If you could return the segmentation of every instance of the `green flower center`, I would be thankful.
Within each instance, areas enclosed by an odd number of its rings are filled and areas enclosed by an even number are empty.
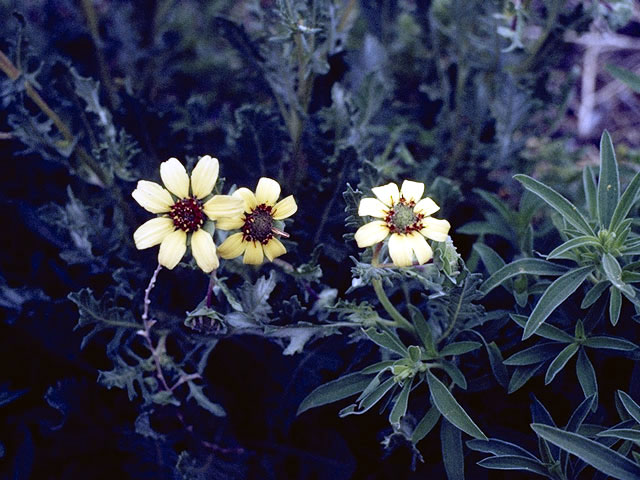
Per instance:
[[[178,228],[188,233],[196,231],[202,227],[206,218],[201,201],[195,198],[186,198],[177,201],[172,205],[168,216],[173,220],[174,225]]]
[[[250,213],[245,214],[244,224],[242,228],[243,238],[246,241],[256,241],[265,244],[273,237],[273,216],[272,207],[265,204],[257,205]]]
[[[407,234],[412,232],[421,230],[423,227],[421,221],[424,217],[424,215],[414,212],[415,202],[411,201],[406,201],[402,196],[399,201],[388,211],[385,220],[391,233],[396,233]]]

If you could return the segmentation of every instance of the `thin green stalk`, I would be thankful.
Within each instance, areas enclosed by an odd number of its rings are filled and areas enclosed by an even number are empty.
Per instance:
[[[412,324],[396,309],[387,296],[385,292],[380,279],[374,279],[372,282],[373,287],[378,299],[384,308],[394,321],[393,324],[397,327],[402,328],[412,333],[416,332]]]

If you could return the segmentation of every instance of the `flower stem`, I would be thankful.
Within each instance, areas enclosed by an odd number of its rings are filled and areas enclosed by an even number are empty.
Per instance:
[[[150,332],[152,327],[156,322],[149,319],[150,294],[155,285],[159,273],[162,267],[159,263],[153,274],[145,291],[142,319],[144,327],[144,330],[140,330],[138,333],[146,339],[147,346],[151,353],[156,369],[156,375],[163,387],[167,391],[172,391],[167,382],[164,376],[161,365],[160,357],[158,353],[158,348],[153,345]]]
[[[373,279],[372,282],[373,287],[378,299],[384,308],[393,320],[393,326],[405,329],[410,332],[415,333],[415,330],[413,326],[393,305],[387,296],[385,292],[380,279]]]

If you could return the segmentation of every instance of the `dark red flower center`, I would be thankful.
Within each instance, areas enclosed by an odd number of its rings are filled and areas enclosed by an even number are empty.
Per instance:
[[[416,231],[420,231],[423,227],[421,220],[424,218],[424,215],[414,211],[415,203],[414,201],[408,201],[402,196],[397,203],[388,211],[385,220],[391,233],[407,234]]]
[[[257,205],[250,213],[245,213],[244,224],[242,228],[243,238],[246,241],[256,241],[265,244],[273,237],[273,214],[272,207],[265,204]]]
[[[201,201],[195,198],[187,198],[176,201],[170,210],[169,215],[172,219],[175,226],[188,233],[193,232],[201,228],[204,223],[206,218]]]

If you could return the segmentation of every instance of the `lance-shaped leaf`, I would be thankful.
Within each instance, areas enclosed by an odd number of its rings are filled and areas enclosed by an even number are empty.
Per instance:
[[[598,206],[598,217],[602,228],[607,228],[610,224],[615,210],[620,198],[619,192],[620,188],[618,166],[613,145],[609,133],[605,130],[601,136],[600,149],[600,170],[598,182],[598,194],[597,198]]]
[[[534,460],[538,460],[533,454],[518,445],[498,439],[494,439],[482,440],[474,439],[466,442],[467,446],[472,450],[487,453],[491,453],[497,456],[527,456]]]
[[[607,277],[611,284],[628,295],[634,297],[635,293],[632,287],[625,284],[622,280],[622,269],[619,263],[615,257],[609,253],[604,253],[601,258],[603,269]]]
[[[569,240],[552,250],[547,256],[547,260],[562,258],[565,259],[571,259],[572,257],[565,254],[584,247],[597,247],[601,246],[600,241],[594,236],[588,235],[584,235]]]
[[[479,428],[468,415],[449,391],[447,387],[430,372],[427,372],[427,379],[433,404],[447,420],[461,430],[475,438],[484,439],[488,439]]]
[[[592,267],[586,266],[568,272],[553,282],[547,289],[541,297],[538,303],[532,312],[525,326],[522,339],[526,339],[533,335],[540,326],[557,307],[573,293],[574,293],[592,271]]]
[[[413,324],[420,339],[428,354],[432,356],[436,356],[437,352],[430,327],[421,311],[416,307],[412,305],[409,305],[409,310],[411,311]]]
[[[548,342],[535,345],[519,352],[517,352],[504,361],[505,365],[516,366],[521,366],[537,364],[545,361],[557,355],[561,348],[556,342]]]
[[[614,65],[607,65],[606,68],[613,76],[624,83],[629,87],[636,92],[640,93],[640,77],[631,71],[618,67]]]
[[[587,209],[591,218],[597,218],[597,188],[592,168],[588,166],[583,169],[583,184],[587,206]]]
[[[384,348],[386,348],[402,356],[406,356],[408,353],[407,349],[397,337],[396,335],[386,331],[378,331],[375,327],[371,327],[364,330],[364,333],[375,343]]]
[[[481,343],[473,341],[462,341],[458,342],[451,343],[445,346],[440,352],[440,356],[459,355],[478,349],[483,345]]]
[[[627,428],[613,428],[604,431],[597,434],[598,437],[611,437],[624,440],[629,440],[640,444],[640,431],[635,429]]]
[[[501,268],[505,266],[505,262],[504,261],[497,252],[486,245],[481,243],[475,243],[473,246],[473,250],[477,252],[485,267],[490,275],[494,273]]]
[[[622,299],[621,291],[614,286],[610,286],[610,296],[609,311],[610,321],[613,326],[617,325],[618,320],[620,315]]]
[[[411,379],[407,379],[404,384],[400,394],[397,396],[396,401],[392,410],[389,417],[389,422],[393,425],[399,424],[401,418],[405,415],[407,408],[409,395],[411,390],[412,383],[413,383]]]
[[[351,405],[343,409],[339,412],[339,416],[342,417],[352,414],[360,415],[366,412],[385,396],[389,391],[397,385],[392,376],[378,385],[373,389],[361,398],[358,405]]]
[[[434,406],[432,406],[423,417],[416,427],[412,435],[411,440],[413,444],[415,444],[424,438],[433,428],[435,426],[441,415],[438,409]]]
[[[599,443],[582,436],[576,433],[566,432],[560,429],[546,425],[533,423],[531,427],[537,435],[576,456],[596,469],[619,480],[637,480],[640,476],[640,466],[627,458]]]
[[[545,378],[545,385],[548,385],[555,377],[564,367],[567,363],[575,354],[578,351],[579,345],[575,343],[572,343],[565,347],[557,356],[549,366],[546,373]]]
[[[546,467],[539,461],[528,457],[512,455],[506,455],[504,456],[497,456],[485,458],[477,463],[479,465],[485,468],[501,470],[522,470],[538,474],[546,477],[552,479],[554,478],[549,473]]]
[[[592,396],[595,398],[592,406],[593,411],[597,406],[598,393],[597,378],[593,366],[586,353],[584,348],[581,348],[578,354],[578,358],[576,362],[576,373],[585,398]]]
[[[538,181],[526,175],[514,175],[515,179],[522,183],[526,189],[537,195],[562,216],[566,221],[585,235],[595,235],[593,230],[584,217],[572,203],[553,189]]]
[[[587,293],[584,297],[580,307],[583,309],[587,309],[597,301],[608,287],[610,286],[610,282],[603,280],[604,281],[597,282]]]
[[[440,427],[441,445],[443,461],[448,480],[464,480],[464,461],[463,446],[461,436],[461,431],[446,420],[443,420]]]
[[[542,363],[533,365],[523,366],[516,367],[512,376],[509,382],[508,389],[508,394],[512,393],[516,391],[520,388],[541,369],[545,365]]]
[[[369,385],[372,380],[371,376],[361,374],[360,372],[354,372],[322,385],[313,390],[301,403],[296,414],[299,415],[309,409],[337,401],[361,392]]]
[[[617,205],[613,214],[609,228],[610,231],[615,231],[626,217],[637,200],[638,194],[640,191],[640,171],[634,177],[622,195],[618,204]]]
[[[640,424],[640,406],[626,393],[618,389],[617,394],[621,402],[625,409],[631,416],[636,422]]]
[[[630,341],[622,338],[607,336],[594,336],[586,339],[583,343],[583,345],[593,348],[598,348],[625,351],[631,351],[636,349],[637,345]]]
[[[567,268],[541,259],[524,258],[516,260],[501,268],[492,275],[481,285],[480,290],[485,295],[505,281],[515,276],[525,274],[558,276],[567,272]]]
[[[539,327],[536,333],[539,336],[552,340],[565,343],[570,343],[574,341],[574,337],[554,326],[550,324],[546,323]],[[524,328],[526,324],[527,318],[526,316],[515,314],[510,314],[510,316],[520,327]]]

